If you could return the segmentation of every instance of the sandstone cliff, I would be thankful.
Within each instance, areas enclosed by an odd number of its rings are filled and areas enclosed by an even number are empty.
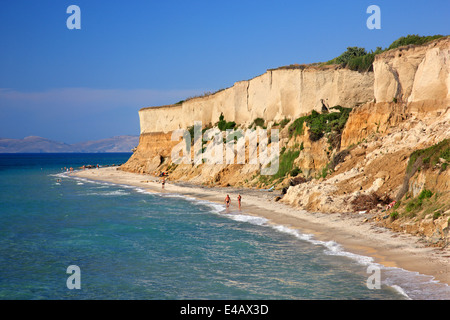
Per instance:
[[[210,95],[191,99],[178,105],[144,108],[139,111],[141,133],[160,132],[168,132],[181,128],[186,128],[193,125],[195,121],[201,121],[204,125],[217,122],[222,112],[227,121],[234,121],[239,124],[248,125],[256,118],[262,118],[268,121],[279,121],[285,118],[293,119],[311,112],[312,110],[321,111],[322,107],[321,99],[330,106],[340,105],[346,107],[353,107],[364,103],[373,99],[373,88],[374,78],[373,73],[361,73],[336,66],[318,67],[307,66],[288,69],[280,69],[270,70],[263,74],[250,80],[237,82],[231,87]]]
[[[237,82],[234,86],[210,95],[191,99],[176,105],[143,108],[139,112],[141,132],[140,141],[137,150],[128,163],[123,166],[123,170],[143,173],[154,171],[161,162],[157,159],[170,157],[170,150],[178,143],[170,140],[172,131],[178,129],[184,129],[194,125],[194,121],[201,121],[203,126],[216,123],[222,113],[227,121],[233,121],[245,128],[257,118],[262,118],[269,122],[280,121],[286,118],[293,119],[309,113],[313,110],[321,111],[323,104],[330,106],[339,105],[349,107],[360,105],[373,99],[373,86],[374,78],[373,73],[361,73],[336,66],[319,67],[307,66],[299,66],[294,68],[270,70],[263,74],[250,80]]]
[[[352,110],[341,137],[341,149],[346,150],[343,159],[326,179],[314,180],[289,188],[283,201],[295,205],[300,205],[312,211],[335,212],[354,212],[360,210],[365,213],[376,212],[371,218],[395,230],[421,235],[431,243],[445,245],[450,243],[448,222],[450,214],[450,174],[448,168],[448,140],[450,136],[450,102],[449,98],[450,72],[450,40],[448,37],[423,46],[404,47],[386,52],[377,56],[374,63],[374,92],[375,100]],[[415,172],[408,172],[408,165],[413,152],[435,146],[443,142],[447,145],[436,154],[434,163],[427,158],[428,164]],[[434,196],[413,210],[411,209],[424,189]],[[384,211],[385,205],[394,200],[398,201],[395,208]]]
[[[273,186],[284,189],[286,193],[281,201],[313,211],[330,212],[364,212],[367,217],[393,229],[421,235],[431,242],[445,245],[450,242],[448,231],[448,220],[450,213],[449,159],[437,157],[432,165],[423,166],[423,171],[406,172],[413,151],[427,148],[450,138],[450,37],[445,37],[422,46],[405,46],[376,55],[372,72],[361,73],[336,66],[302,66],[272,70],[250,80],[238,82],[232,87],[208,96],[196,98],[171,106],[145,108],[140,110],[141,134],[139,146],[134,154],[121,169],[141,173],[151,173],[157,170],[168,170],[172,179],[215,185],[228,185],[267,188]],[[171,163],[170,152],[178,142],[171,139],[172,130],[191,127],[196,120],[212,127],[218,120],[221,113],[227,121],[235,121],[238,128],[246,129],[256,118],[263,118],[265,127],[280,129],[281,161],[286,162],[289,168],[276,177],[264,177],[260,175],[260,166],[255,164],[231,165],[183,164],[175,165]],[[412,214],[402,215],[406,208],[424,190],[432,190],[434,197]],[[328,117],[321,111],[334,112],[330,107],[341,105],[341,114],[348,108],[353,108],[348,117]],[[313,139],[315,120],[325,121],[323,126],[334,125]],[[384,207],[393,200],[404,203],[395,209],[400,218]],[[342,118],[347,122],[341,131],[333,123],[341,123]],[[306,117],[316,110],[316,118]],[[292,134],[296,129],[302,134]]]

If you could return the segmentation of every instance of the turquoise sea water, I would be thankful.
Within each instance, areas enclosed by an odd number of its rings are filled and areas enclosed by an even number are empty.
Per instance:
[[[430,277],[398,269],[380,267],[382,284],[380,289],[368,289],[367,280],[371,274],[366,271],[373,259],[343,251],[337,243],[316,241],[312,236],[281,226],[274,226],[264,219],[246,215],[245,210],[224,215],[223,206],[174,194],[151,194],[137,188],[69,177],[61,168],[66,167],[77,168],[85,164],[119,164],[125,162],[131,154],[57,154],[0,155],[0,299],[230,299],[293,299],[450,299],[449,287],[436,282]],[[81,269],[80,289],[68,289],[66,282],[70,275],[66,272],[69,265],[76,265]]]

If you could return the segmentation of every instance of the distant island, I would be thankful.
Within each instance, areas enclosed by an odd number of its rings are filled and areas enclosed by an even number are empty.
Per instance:
[[[0,138],[0,153],[102,153],[125,152],[131,152],[139,144],[139,136],[127,135],[123,135],[104,139],[81,142],[73,144],[69,144],[62,142],[55,141],[41,137],[35,136],[30,136],[23,139],[16,139]]]

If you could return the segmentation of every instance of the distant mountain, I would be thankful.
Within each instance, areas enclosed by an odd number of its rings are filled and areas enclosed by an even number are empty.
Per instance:
[[[55,141],[40,137],[34,136],[27,137],[23,139],[14,139],[0,138],[0,153],[95,153],[118,152],[130,152],[139,144],[139,136],[124,135],[105,139],[82,142],[74,144],[69,144]]]
[[[131,152],[133,148],[137,147],[139,140],[139,136],[134,136],[127,135],[123,136],[117,136],[110,138],[99,140],[89,141],[77,143],[72,145],[76,152],[84,153],[101,152]]]

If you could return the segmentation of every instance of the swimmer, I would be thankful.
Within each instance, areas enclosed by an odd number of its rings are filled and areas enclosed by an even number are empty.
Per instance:
[[[226,207],[228,208],[230,204],[231,199],[230,198],[228,194],[227,195],[225,199]]]

